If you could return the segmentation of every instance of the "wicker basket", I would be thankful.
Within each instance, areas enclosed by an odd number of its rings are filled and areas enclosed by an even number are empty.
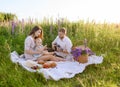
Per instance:
[[[78,57],[78,62],[81,63],[87,63],[88,61],[88,55],[82,55]]]

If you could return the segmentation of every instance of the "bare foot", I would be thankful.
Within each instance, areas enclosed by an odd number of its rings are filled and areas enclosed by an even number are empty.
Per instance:
[[[48,52],[52,55],[56,52]]]

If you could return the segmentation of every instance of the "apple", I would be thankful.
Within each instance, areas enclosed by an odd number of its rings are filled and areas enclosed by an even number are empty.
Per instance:
[[[50,63],[47,63],[47,62],[43,64],[43,68],[50,68]]]
[[[38,66],[32,66],[34,67],[30,67],[35,70],[39,68]]]
[[[54,62],[52,62],[51,65],[52,68],[56,67],[58,65]]]

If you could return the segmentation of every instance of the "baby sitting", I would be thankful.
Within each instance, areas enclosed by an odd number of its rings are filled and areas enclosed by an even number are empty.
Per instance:
[[[41,49],[45,50],[40,54],[38,54],[32,55],[36,58],[41,57],[43,55],[53,55],[55,53],[53,52],[48,52],[47,49],[47,45],[43,46],[42,44],[42,40],[40,38],[36,38],[38,39],[35,39],[35,44],[36,44],[34,49],[37,51],[40,51]]]

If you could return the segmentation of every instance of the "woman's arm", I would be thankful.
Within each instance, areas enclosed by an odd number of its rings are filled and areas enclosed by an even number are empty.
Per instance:
[[[32,55],[36,54],[40,54],[42,52],[38,51],[30,50],[25,50],[25,53],[28,54]]]
[[[46,46],[45,46],[41,48],[40,47],[36,47],[35,50],[26,50],[26,53],[29,54],[33,55],[34,54],[41,54],[44,50]]]

